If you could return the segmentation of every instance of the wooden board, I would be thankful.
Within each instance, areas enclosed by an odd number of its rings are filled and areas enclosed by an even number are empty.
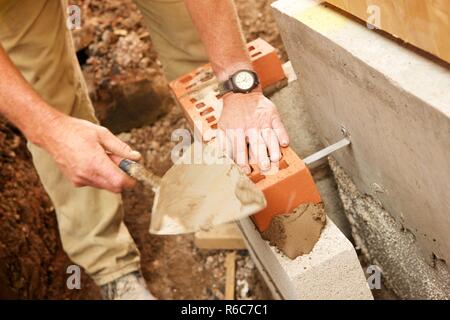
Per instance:
[[[450,0],[325,0],[329,3],[367,22],[374,23],[371,18],[377,9],[372,6],[378,6],[380,14],[379,24],[377,27],[400,39],[432,54],[442,59],[447,62],[450,62]]]
[[[229,223],[222,225],[217,226],[207,231],[199,231],[195,233],[194,243],[199,249],[220,250],[246,250],[246,247],[242,237],[241,233],[235,223]]]
[[[236,252],[234,251],[232,252],[227,254],[225,263],[226,269],[226,274],[225,295],[225,300],[234,300],[235,296],[235,287],[236,265]]]

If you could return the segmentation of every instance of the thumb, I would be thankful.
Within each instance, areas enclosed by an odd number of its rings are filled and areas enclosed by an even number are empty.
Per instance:
[[[114,163],[119,166],[119,164],[120,164],[123,159],[124,161],[124,157],[119,156],[112,154],[108,154],[109,157],[113,162]]]
[[[140,160],[141,156],[139,152],[134,150],[128,145],[115,136],[110,131],[106,129],[101,131],[100,137],[100,141],[101,145],[105,148],[105,150],[119,157],[120,157],[136,161]]]

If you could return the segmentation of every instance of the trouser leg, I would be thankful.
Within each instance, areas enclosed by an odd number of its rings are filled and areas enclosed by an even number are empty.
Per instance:
[[[68,115],[90,121],[97,122],[75,54],[70,34],[66,28],[65,1],[53,0],[27,0],[15,1],[1,0],[0,5],[0,41],[12,60],[36,91],[53,107]],[[63,247],[71,259],[85,269],[100,286],[129,272],[139,270],[139,254],[133,240],[123,222],[123,210],[120,196],[106,191],[88,187],[76,188],[64,176],[48,153],[36,146],[29,144],[34,164],[42,182],[55,207]]]
[[[170,81],[208,62],[208,57],[185,5],[183,0],[134,0],[144,17],[146,23],[150,29],[152,41],[157,51],[167,79]]]

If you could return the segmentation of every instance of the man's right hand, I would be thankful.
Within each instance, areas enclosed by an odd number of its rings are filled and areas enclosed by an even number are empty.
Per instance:
[[[111,158],[124,158],[137,161],[142,157],[139,152],[132,150],[129,146],[114,135],[107,128],[86,121],[64,115],[60,115],[39,132],[39,137],[33,139],[37,144],[51,154],[66,177],[77,187],[89,186],[108,190],[115,193],[121,192],[124,188],[133,186],[134,180],[129,177],[119,169],[117,165]]]
[[[126,187],[133,185],[134,181],[119,169],[116,162],[123,158],[138,161],[141,155],[129,147],[105,128],[86,121],[64,115],[53,108],[43,100],[25,79],[10,59],[0,43],[0,113],[19,128],[31,142],[46,150],[55,160],[66,177],[76,186],[90,186],[107,190],[117,193]]]

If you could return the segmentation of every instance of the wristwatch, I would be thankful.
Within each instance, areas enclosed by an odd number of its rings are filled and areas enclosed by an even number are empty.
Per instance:
[[[259,80],[258,76],[254,71],[248,70],[240,70],[235,73],[227,80],[219,84],[219,98],[229,92],[240,93],[249,93],[259,85]]]

